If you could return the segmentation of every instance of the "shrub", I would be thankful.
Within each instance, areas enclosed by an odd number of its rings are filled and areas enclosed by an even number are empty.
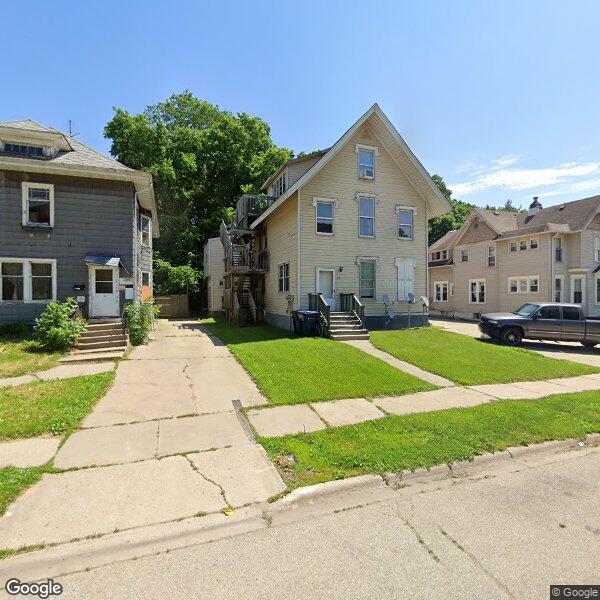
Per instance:
[[[4,324],[0,325],[0,336],[4,336],[10,338],[26,338],[30,336],[32,332],[32,325],[22,322],[17,322],[13,323]]]
[[[42,345],[46,348],[53,351],[64,351],[74,346],[80,334],[86,327],[86,321],[79,316],[79,308],[75,299],[70,297],[64,302],[53,301],[48,304],[40,317],[36,320],[35,335]]]
[[[199,284],[203,274],[198,270],[191,266],[187,265],[174,266],[166,260],[157,258],[153,264],[153,282],[155,295],[164,295],[193,293],[199,291]]]
[[[159,307],[155,306],[151,298],[140,304],[129,304],[124,311],[124,320],[129,332],[129,337],[132,345],[136,346],[147,342],[149,333],[151,329],[153,320],[159,313]]]

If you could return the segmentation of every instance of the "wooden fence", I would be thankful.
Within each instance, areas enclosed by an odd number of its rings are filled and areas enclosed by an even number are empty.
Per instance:
[[[187,317],[190,315],[189,304],[189,298],[188,294],[183,294],[179,295],[175,295],[155,297],[154,300],[156,305],[160,307],[160,311],[159,318],[176,318]]]

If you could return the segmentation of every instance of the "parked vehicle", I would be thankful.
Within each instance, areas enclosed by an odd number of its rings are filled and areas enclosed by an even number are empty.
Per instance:
[[[593,347],[600,343],[600,320],[595,320],[585,317],[583,310],[580,305],[561,303],[526,303],[512,313],[492,313],[482,315],[479,325],[480,330],[485,334],[508,345],[516,346],[524,339],[579,342],[586,347]]]

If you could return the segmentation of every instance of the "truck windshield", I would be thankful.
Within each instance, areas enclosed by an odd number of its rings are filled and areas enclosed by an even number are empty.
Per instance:
[[[523,305],[518,309],[514,311],[513,310],[513,314],[523,317],[530,317],[540,308],[539,305],[527,303]]]

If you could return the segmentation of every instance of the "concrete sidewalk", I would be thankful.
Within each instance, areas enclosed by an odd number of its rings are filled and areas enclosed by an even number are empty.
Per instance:
[[[42,481],[17,498],[0,521],[0,548],[14,549],[30,545],[60,543],[80,538],[202,515],[266,500],[284,490],[285,486],[263,449],[247,434],[233,405],[233,400],[239,400],[242,406],[249,407],[267,403],[255,385],[224,345],[208,337],[194,321],[161,321],[151,344],[133,349],[129,360],[120,362],[113,386],[85,420],[81,429],[68,438],[55,457],[54,467],[70,471],[44,475]]]

